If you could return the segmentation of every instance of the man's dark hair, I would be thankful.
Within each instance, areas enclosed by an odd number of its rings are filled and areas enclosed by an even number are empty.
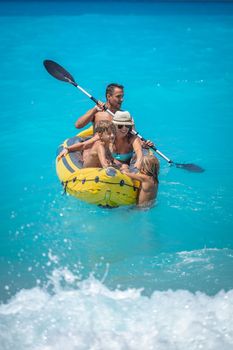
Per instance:
[[[124,86],[116,83],[113,83],[109,84],[106,88],[106,99],[108,94],[110,95],[113,95],[115,88],[119,88],[123,90],[124,88]]]

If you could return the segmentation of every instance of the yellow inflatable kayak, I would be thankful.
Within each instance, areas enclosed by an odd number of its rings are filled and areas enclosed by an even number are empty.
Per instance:
[[[132,205],[136,203],[137,194],[139,185],[139,181],[133,181],[127,176],[116,169],[111,167],[106,169],[100,168],[82,168],[82,157],[80,151],[68,153],[65,157],[63,157],[58,161],[56,158],[56,168],[57,174],[66,192],[75,197],[85,202],[106,207],[114,207]],[[76,136],[65,140],[62,145],[58,149],[58,155],[64,147],[69,146],[81,141],[88,136],[92,135],[92,128],[89,128],[80,133]]]

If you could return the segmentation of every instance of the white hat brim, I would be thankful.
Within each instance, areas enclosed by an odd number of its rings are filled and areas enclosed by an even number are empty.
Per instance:
[[[113,123],[117,125],[127,125],[132,126],[135,124],[131,121],[114,121],[113,119]]]

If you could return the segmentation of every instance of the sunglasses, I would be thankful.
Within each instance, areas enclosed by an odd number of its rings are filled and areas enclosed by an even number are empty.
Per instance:
[[[117,125],[118,129],[123,129],[121,128],[125,127],[129,129],[133,126],[129,125]]]

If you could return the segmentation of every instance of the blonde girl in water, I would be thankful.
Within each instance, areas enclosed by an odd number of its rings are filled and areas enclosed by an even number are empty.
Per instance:
[[[157,158],[153,155],[145,155],[142,160],[140,172],[135,174],[124,170],[123,172],[132,179],[140,181],[141,184],[139,190],[137,201],[137,205],[140,207],[144,207],[151,206],[154,202],[157,195],[158,185],[159,162]]]

